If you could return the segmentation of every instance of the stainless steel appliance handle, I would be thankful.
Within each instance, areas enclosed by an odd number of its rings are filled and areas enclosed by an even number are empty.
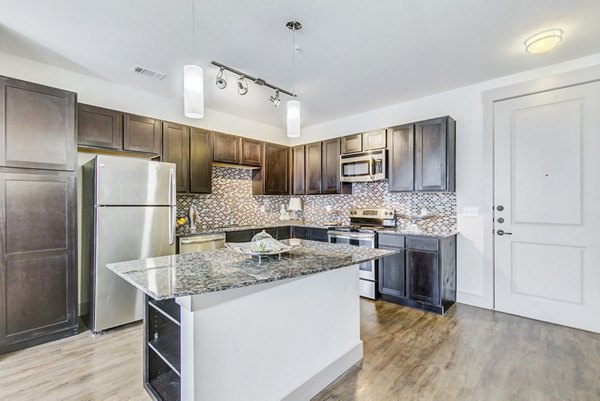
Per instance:
[[[185,245],[201,243],[214,242],[219,241],[223,241],[226,239],[223,237],[210,237],[212,238],[200,239],[182,239],[180,240],[180,244]]]
[[[371,180],[375,179],[374,178],[374,159],[372,156],[369,160],[369,175]]]
[[[176,204],[175,193],[176,187],[174,170],[170,168],[169,173],[169,187],[168,194],[170,205],[170,209],[168,225],[168,231],[169,245],[173,245],[175,242],[176,218]]]

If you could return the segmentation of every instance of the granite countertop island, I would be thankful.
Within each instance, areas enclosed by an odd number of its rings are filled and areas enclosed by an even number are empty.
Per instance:
[[[228,248],[109,264],[108,268],[145,293],[144,336],[144,386],[154,400],[215,401],[304,401],[312,398],[335,379],[362,360],[363,345],[360,339],[359,264],[393,254],[393,251],[301,240],[300,247],[282,255],[263,257],[260,262],[255,258],[238,254]]]
[[[227,248],[223,248],[204,252],[165,256],[133,261],[108,264],[107,267],[121,277],[154,299],[168,299],[220,291],[313,274],[357,264],[392,254],[394,251],[301,240],[301,246],[291,252],[282,254],[280,259],[278,256],[263,257],[260,262],[255,258],[238,254]]]

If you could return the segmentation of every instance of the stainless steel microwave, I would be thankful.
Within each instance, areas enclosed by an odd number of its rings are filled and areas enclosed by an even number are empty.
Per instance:
[[[380,150],[342,155],[340,159],[340,182],[366,182],[377,181],[386,179],[386,149]]]

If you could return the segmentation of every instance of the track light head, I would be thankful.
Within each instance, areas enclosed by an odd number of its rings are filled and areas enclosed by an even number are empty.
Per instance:
[[[279,90],[276,90],[275,95],[270,97],[270,101],[273,103],[274,107],[278,107],[279,106],[281,101],[280,99]]]
[[[227,78],[225,70],[222,66],[216,76],[216,86],[220,89],[224,89],[227,85]]]
[[[238,90],[238,94],[240,95],[244,95],[247,94],[248,90],[248,85],[244,75],[237,79]]]

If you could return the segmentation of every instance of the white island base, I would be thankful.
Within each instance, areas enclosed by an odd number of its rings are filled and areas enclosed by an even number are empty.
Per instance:
[[[363,348],[360,333],[358,265],[354,265],[312,275],[223,291],[177,298],[176,302],[181,306],[181,400],[188,401],[308,401],[343,373],[362,360]]]

